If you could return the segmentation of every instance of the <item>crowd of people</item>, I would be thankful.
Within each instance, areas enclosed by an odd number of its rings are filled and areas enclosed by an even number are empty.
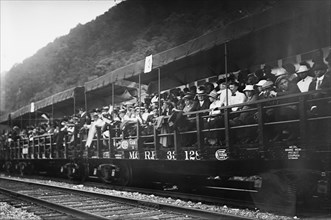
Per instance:
[[[161,132],[166,132],[172,129],[187,130],[192,125],[186,113],[205,110],[203,114],[204,120],[201,126],[208,128],[224,126],[223,112],[222,107],[232,105],[231,110],[232,114],[229,122],[231,126],[254,123],[257,117],[256,112],[250,112],[251,104],[258,100],[269,99],[272,104],[272,98],[311,91],[331,88],[331,54],[324,60],[322,50],[314,54],[312,67],[308,62],[302,62],[298,65],[286,64],[280,68],[274,69],[267,65],[253,73],[241,71],[237,74],[229,74],[226,78],[222,78],[213,83],[205,81],[204,85],[187,87],[183,89],[175,88],[160,94],[152,94],[139,103],[128,102],[118,106],[105,106],[87,113],[82,107],[77,114],[58,120],[45,119],[46,121],[36,126],[30,126],[22,130],[17,126],[1,135],[1,140],[6,142],[15,141],[19,139],[32,138],[39,135],[52,134],[57,141],[57,145],[61,147],[64,135],[69,135],[69,141],[73,142],[82,135],[86,135],[86,146],[90,147],[93,143],[93,139],[99,127],[104,138],[112,137],[129,136],[134,136],[137,132],[136,125],[139,123],[141,135],[152,135],[154,127],[161,129]],[[283,120],[290,120],[298,117],[298,110],[296,105],[287,105],[266,112],[266,120],[274,121]],[[311,114],[321,114],[327,110],[324,105],[318,102],[309,106]],[[296,136],[294,131],[288,126],[279,129],[274,138],[276,140],[284,133],[288,132],[288,139]],[[279,99],[276,104],[282,104],[292,102],[293,98]],[[315,94],[313,98],[321,98],[327,94],[322,92]],[[250,132],[245,136],[251,136]],[[108,128],[112,128],[110,133]]]

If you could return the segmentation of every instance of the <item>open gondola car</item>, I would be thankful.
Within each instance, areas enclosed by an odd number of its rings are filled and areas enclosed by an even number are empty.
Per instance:
[[[86,149],[83,135],[71,142],[65,137],[63,144],[57,146],[52,135],[36,137],[31,140],[20,140],[1,145],[0,151],[2,167],[9,172],[19,171],[21,173],[42,172],[82,179],[94,177],[109,183],[123,185],[145,185],[156,182],[177,185],[180,189],[195,190],[215,190],[224,195],[231,193],[241,195],[249,195],[259,208],[293,214],[298,204],[312,207],[330,209],[331,143],[330,133],[331,119],[331,88],[322,92],[323,96],[317,99],[313,95],[322,91],[316,91],[254,102],[249,109],[231,113],[232,106],[223,107],[221,121],[218,126],[209,127],[204,123],[209,119],[204,111],[183,114],[189,127],[183,128],[179,122],[175,127],[169,117],[163,117],[165,129],[154,128],[153,132],[147,135],[141,133],[142,127],[137,124],[135,134],[130,136],[115,127],[109,127],[109,138],[102,138],[101,131],[97,132],[92,148]],[[273,64],[280,65],[290,60],[295,62],[310,59],[313,51],[322,48],[325,53],[330,47],[330,1],[282,2],[274,7],[261,13],[234,22],[222,29],[193,40],[168,51],[153,56],[153,71],[143,75],[143,61],[121,68],[85,84],[84,96],[86,107],[115,103],[120,94],[154,82],[161,91],[209,78],[215,77],[215,73],[224,73],[220,77],[226,76],[228,72],[264,64]],[[276,112],[285,107],[296,108],[296,114],[293,118],[271,119],[267,117],[269,112]],[[254,121],[246,124],[232,124],[233,119],[243,112],[248,112],[254,116]],[[274,136],[276,132],[282,132],[286,128],[290,128],[295,134],[293,139],[283,134],[276,140]],[[325,110],[320,114],[311,114],[310,109],[314,104]],[[160,140],[168,142],[165,146],[160,145]],[[243,141],[245,135],[249,137],[249,141]]]

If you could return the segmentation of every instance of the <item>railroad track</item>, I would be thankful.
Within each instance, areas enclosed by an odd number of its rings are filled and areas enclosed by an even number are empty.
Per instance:
[[[19,209],[24,210],[29,213],[33,213],[33,214],[38,216],[42,219],[48,220],[49,219],[60,219],[64,220],[69,219],[71,220],[78,219],[71,215],[64,212],[58,211],[48,207],[38,204],[40,203],[35,203],[25,199],[21,197],[14,196],[10,193],[2,191],[0,191],[0,201],[9,204],[14,207]]]
[[[99,193],[83,191],[78,189],[67,188],[67,187],[54,186],[26,181],[1,177],[0,182],[1,187],[0,190],[9,194],[26,200],[62,214],[62,215],[80,219],[201,219],[203,218],[208,219],[212,218],[223,219],[253,219],[250,218],[215,212],[207,211],[199,209],[181,207],[177,206],[137,199],[134,199],[121,196],[107,195]]]

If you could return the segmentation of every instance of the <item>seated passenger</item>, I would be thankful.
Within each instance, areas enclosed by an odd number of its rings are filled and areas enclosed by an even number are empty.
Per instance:
[[[183,97],[185,105],[184,106],[183,112],[185,113],[195,111],[197,107],[197,103],[194,100],[194,95],[192,94],[187,94]]]
[[[196,110],[197,103],[196,102],[194,99],[194,95],[190,93],[187,93],[183,98],[184,102],[184,106],[183,110],[178,109],[174,109],[174,110],[168,121],[170,127],[173,128],[181,130],[186,130],[190,128],[191,128],[192,123],[187,119],[193,116],[187,115],[189,116],[183,116],[183,113],[186,113],[191,112]],[[181,104],[182,102],[180,101],[176,104]]]
[[[267,80],[262,86],[261,88],[262,90],[258,95],[258,100],[270,100],[264,105],[273,105],[277,104],[277,102],[271,99],[275,97],[275,93],[274,83],[271,81]],[[274,108],[270,108],[266,110],[266,112],[264,120],[268,122],[270,121],[274,121],[275,119],[275,110]]]
[[[250,124],[255,122],[254,116],[255,114],[255,112],[251,111],[248,111],[240,113],[239,117],[233,119],[234,126],[235,125],[246,124]],[[242,110],[246,110],[252,108],[251,104],[250,106],[249,104],[257,100],[257,94],[255,93],[254,86],[252,85],[246,85],[244,91],[247,98],[245,102],[243,103],[248,104],[242,107]]]
[[[309,64],[306,62],[301,62],[298,70],[297,73],[299,80],[299,82],[297,84],[301,92],[308,92],[309,86],[312,81],[313,81],[313,77],[309,76],[310,68]]]
[[[218,81],[219,87],[219,91],[216,92],[219,94],[219,99],[221,102],[221,106],[226,106],[227,104],[227,98],[225,97],[230,96],[231,92],[231,91],[232,90],[228,89],[228,86],[226,82],[226,79],[223,78]]]
[[[276,79],[276,83],[277,87],[276,92],[274,92],[276,96],[283,96],[293,94],[300,93],[300,91],[296,83],[292,82],[290,82],[288,76],[286,75],[281,75]],[[290,104],[292,105],[286,105],[278,107],[275,115],[276,117],[276,121],[280,121],[291,120],[298,118],[298,106],[294,104]],[[286,138],[286,140],[293,140],[297,135],[297,131],[296,127],[292,124],[291,124],[285,123],[287,124],[281,124],[277,127],[279,128],[273,140],[275,141],[280,139],[281,138]],[[297,97],[296,97],[285,99],[280,99],[277,104],[283,104],[291,102],[295,102],[299,100],[298,99]]]
[[[263,68],[264,75],[262,79],[261,77],[261,79],[269,80],[267,81],[275,82],[276,78],[276,77],[272,72],[272,67],[268,65],[265,65]]]
[[[238,86],[239,86],[238,82],[234,82],[236,81],[229,83],[229,88],[231,92],[231,93],[228,97],[228,105],[232,105],[244,103],[245,102],[247,97],[246,98],[245,94],[238,91]],[[238,107],[234,107],[230,109],[233,111],[236,111],[240,108]]]
[[[216,98],[218,98],[218,96],[217,92],[213,90],[209,95],[209,98],[211,103],[209,109],[210,109],[209,116],[211,116],[207,119],[207,123],[206,127],[209,128],[219,127],[223,124],[223,119],[221,115],[221,111],[220,109],[222,106],[222,102]]]
[[[204,85],[206,94],[211,94],[209,93],[215,89],[213,88],[215,88],[213,83],[209,82],[205,82]]]
[[[295,84],[297,83],[299,79],[298,80],[298,75],[297,75],[295,66],[291,63],[286,63],[288,64],[284,64],[283,67],[286,71],[288,76],[288,80],[291,82],[295,83]]]
[[[255,142],[257,138],[257,129],[253,128],[243,128],[245,129],[236,130],[232,131],[234,132],[233,136],[235,136],[237,140],[244,144]],[[249,124],[256,123],[256,119],[255,118],[257,112],[256,110],[254,111],[247,111],[241,112],[239,116],[230,121],[230,125],[232,126],[236,126],[244,124]],[[254,103],[257,99],[257,95],[254,89],[254,85],[246,85],[244,91],[247,98],[245,102],[246,105],[242,107],[242,110],[247,110],[252,108],[255,107],[249,104]]]
[[[222,105],[221,101],[217,99],[218,97],[218,96],[217,92],[213,90],[209,95],[209,98],[211,103],[209,107],[210,111],[211,110],[209,114],[211,116],[215,116],[220,115],[221,111],[220,109],[222,106]]]
[[[275,95],[278,97],[292,94],[299,93],[300,93],[300,90],[296,83],[290,81],[288,75],[282,75],[277,78],[275,83],[277,87],[277,89]]]
[[[196,110],[197,111],[209,109],[210,103],[210,101],[205,91],[205,87],[204,86],[200,86],[197,91],[198,103],[197,101]]]
[[[327,70],[327,65],[324,63],[316,63],[313,68],[314,73],[315,77],[309,86],[309,91],[322,90],[331,88],[331,76],[325,74]],[[320,101],[311,106],[311,109],[310,109],[312,113],[317,115],[326,114],[328,113],[328,105],[326,105],[325,101]],[[312,97],[313,99],[322,98],[328,96],[330,96],[331,92],[329,91],[320,91],[320,92],[313,94]]]
[[[255,85],[256,88],[258,93],[257,92],[258,97],[259,95],[262,91],[262,87],[264,84],[265,83],[268,81],[263,79],[261,80],[256,84]]]
[[[309,87],[309,91],[326,89],[331,88],[331,78],[329,75],[325,75],[325,74],[327,70],[327,65],[324,63],[319,63],[315,65],[314,64],[313,70],[316,78],[313,80]]]

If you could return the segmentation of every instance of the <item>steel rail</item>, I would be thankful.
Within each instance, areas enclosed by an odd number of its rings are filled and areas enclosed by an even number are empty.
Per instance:
[[[97,215],[86,212],[76,209],[64,206],[41,199],[40,199],[33,197],[20,193],[0,187],[0,192],[9,195],[14,196],[26,201],[57,211],[80,219],[96,219],[100,220],[109,219],[102,216]]]
[[[4,177],[0,177],[1,179],[33,185],[41,186],[54,189],[58,189],[64,191],[72,192],[76,192],[83,195],[92,196],[102,199],[109,200],[122,203],[136,206],[154,208],[160,210],[172,212],[179,214],[189,215],[189,216],[206,219],[254,219],[256,218],[251,218],[225,213],[216,212],[179,206],[157,202],[153,202],[145,200],[141,200],[133,198],[129,198],[124,196],[103,194],[95,192],[91,192],[78,189],[74,189],[62,186],[56,186],[39,183],[32,182],[21,180],[16,180]],[[108,219],[103,217],[102,219]]]

